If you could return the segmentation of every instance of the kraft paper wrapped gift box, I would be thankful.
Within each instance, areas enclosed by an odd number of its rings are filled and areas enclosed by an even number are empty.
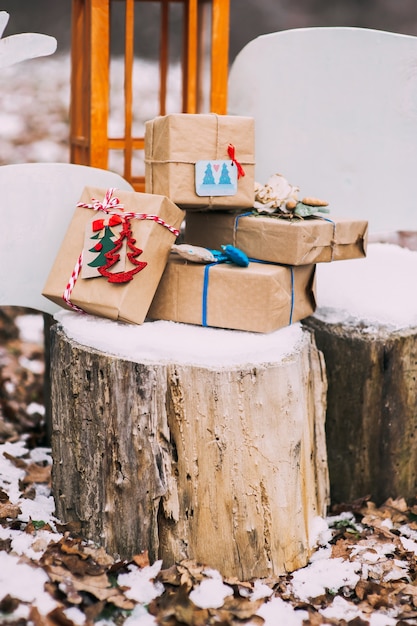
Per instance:
[[[252,262],[246,268],[227,263],[206,265],[190,262],[171,255],[149,310],[148,317],[151,321],[160,319],[199,325],[256,332],[268,333],[302,319],[312,314],[316,308],[315,285],[315,265],[292,267]]]
[[[255,148],[254,119],[249,117],[210,114],[173,114],[156,117],[145,124],[145,192],[166,195],[181,208],[192,210],[231,208],[235,210],[253,207],[255,193],[254,152]]]
[[[73,309],[100,316],[131,323],[141,324],[145,318],[169,256],[172,245],[175,241],[185,213],[164,196],[116,190],[108,190],[86,187],[83,192],[42,292],[45,297],[68,309]]]
[[[216,249],[223,245],[232,244],[244,251],[249,257],[270,262],[298,265],[327,262],[365,257],[367,248],[368,222],[364,220],[312,217],[301,219],[288,219],[266,216],[217,212],[212,214],[187,212],[185,224],[185,239],[196,245]]]

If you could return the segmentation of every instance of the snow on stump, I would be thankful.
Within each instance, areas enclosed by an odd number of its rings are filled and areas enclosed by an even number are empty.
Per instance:
[[[242,580],[290,572],[306,564],[314,548],[316,520],[325,515],[328,502],[328,479],[324,423],[327,384],[323,360],[310,333],[297,324],[267,335],[207,328],[161,321],[132,326],[71,312],[61,312],[51,332],[51,361],[53,484],[57,515],[62,522],[77,522],[84,536],[104,546],[108,552],[126,559],[147,549],[151,559],[163,559],[165,566],[189,558],[219,570],[224,576],[235,576]]]
[[[415,285],[417,270],[417,253],[395,245],[376,243],[368,246],[368,256],[365,260],[319,265],[318,270],[318,309],[314,315],[303,322],[315,335],[317,346],[324,353],[328,383],[326,428],[331,497],[333,503],[350,502],[361,497],[368,496],[379,505],[391,497],[415,498],[417,491],[417,300]]]

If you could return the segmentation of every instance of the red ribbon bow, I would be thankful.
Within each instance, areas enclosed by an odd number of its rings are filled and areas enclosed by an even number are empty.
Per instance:
[[[241,164],[236,160],[235,155],[235,148],[232,144],[228,144],[228,153],[229,157],[236,166],[237,167],[238,175],[238,179],[241,177],[245,176],[245,172]]]
[[[120,215],[115,214],[110,217],[110,219],[106,223],[104,219],[98,219],[93,221],[92,224],[92,229],[94,232],[102,230],[107,224],[110,227],[115,226],[122,223],[123,221],[122,217],[120,217]]]

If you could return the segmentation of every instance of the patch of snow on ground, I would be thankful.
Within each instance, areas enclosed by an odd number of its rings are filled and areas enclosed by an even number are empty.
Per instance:
[[[86,622],[86,618],[85,614],[80,611],[77,607],[71,607],[69,608],[68,608],[63,611],[66,617],[76,626],[81,626]]]
[[[0,528],[0,538],[4,540],[6,539],[10,539],[13,553],[20,556],[24,555],[35,561],[39,560],[47,546],[52,541],[59,541],[63,536],[59,533],[52,533],[48,531],[39,530],[35,534],[25,533],[17,530]]]
[[[233,595],[233,590],[229,585],[225,585],[219,572],[215,570],[207,570],[204,572],[207,577],[195,588],[191,591],[190,596],[191,601],[197,606],[201,608],[219,608],[223,606],[226,597]]]
[[[20,442],[16,443],[7,443],[0,445],[0,487],[8,496],[11,503],[15,504],[19,503],[20,495],[19,481],[23,479],[25,475],[25,471],[23,469],[16,467],[8,460],[4,454],[5,452],[15,457],[23,456],[27,451],[24,442]]]
[[[376,611],[370,616],[365,614],[354,604],[346,600],[340,596],[336,596],[330,606],[319,611],[321,615],[327,618],[332,619],[342,620],[346,623],[356,620],[361,623],[369,623],[369,626],[394,626],[398,623],[397,620],[384,613]]]
[[[153,599],[160,595],[164,592],[164,586],[158,582],[152,582],[161,569],[162,561],[156,561],[153,565],[144,567],[140,570],[135,566],[129,566],[130,572],[119,575],[117,580],[119,585],[125,587],[129,587],[129,590],[125,592],[125,596],[140,603],[147,604]]]
[[[341,558],[335,558],[330,561],[327,559],[317,560],[311,563],[306,567],[294,572],[291,585],[292,591],[300,600],[306,602],[323,595],[328,591],[336,593],[342,588],[353,589],[361,578],[359,574],[361,567],[361,563],[347,561]]]
[[[48,487],[41,484],[36,485],[33,499],[22,497],[19,482],[25,477],[25,469],[17,468],[4,454],[17,458],[25,456],[28,452],[24,442],[20,441],[15,443],[6,443],[0,445],[0,487],[8,496],[11,503],[19,506],[21,512],[18,517],[19,521],[28,522],[31,520],[42,521],[53,526],[56,521],[54,514],[55,507],[53,498]],[[48,460],[51,464],[51,456],[46,454],[45,448],[40,448],[37,454],[34,450],[32,458],[35,462]]]
[[[36,496],[34,500],[23,498],[19,501],[19,505],[21,513],[18,517],[18,519],[25,522],[29,522],[31,520],[44,522],[54,526],[56,520],[54,517],[55,506],[53,497],[47,488],[47,493],[42,493],[42,486],[36,486]]]
[[[142,605],[138,604],[135,608],[130,616],[126,620],[124,623],[124,626],[155,626],[157,623],[154,617],[148,613],[146,609]],[[113,626],[113,622],[108,622],[106,623],[101,621],[96,623],[96,626]]]
[[[281,624],[287,626],[303,626],[304,620],[308,620],[309,618],[308,612],[304,610],[296,610],[288,603],[278,597],[275,597],[268,602],[263,604],[257,612],[257,615],[264,619],[264,626],[277,626]]]
[[[19,561],[19,557],[4,552],[0,552],[0,587],[3,599],[7,594],[24,602],[32,603],[41,613],[45,615],[54,609],[57,605],[50,594],[44,591],[44,585],[50,580],[44,569],[31,567],[29,564]]]
[[[314,548],[318,546],[322,546],[327,545],[331,538],[331,532],[326,521],[321,517],[317,516],[311,521],[311,526],[309,530],[309,540],[310,548]]]

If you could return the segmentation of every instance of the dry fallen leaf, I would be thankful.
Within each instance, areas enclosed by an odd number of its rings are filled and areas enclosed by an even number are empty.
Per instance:
[[[44,466],[35,463],[31,463],[25,467],[26,475],[22,481],[23,484],[40,483],[51,484],[51,466],[49,465]]]
[[[57,626],[57,624],[64,626],[68,626],[68,620],[63,622],[59,622],[55,621],[52,617],[42,615],[36,606],[32,606],[30,609],[29,616],[30,623],[34,626]],[[73,626],[73,623],[71,621],[70,626]]]
[[[202,581],[204,577],[204,571],[205,567],[190,560],[184,560],[178,564],[177,568],[180,575],[180,586],[188,588],[186,589],[191,590],[196,583]]]
[[[87,575],[79,576],[71,573],[66,567],[59,565],[49,565],[45,568],[52,582],[69,584],[69,580],[71,584],[71,590],[82,591],[90,594],[100,601],[105,601],[113,604],[119,608],[132,610],[136,603],[126,598],[121,590],[116,587],[112,587],[110,582],[106,574],[102,574],[98,576],[91,576]]]
[[[26,463],[23,459],[16,457],[12,455],[6,451],[3,451],[3,456],[8,460],[16,467],[20,469],[25,469],[26,467]]]
[[[83,553],[92,559],[98,564],[104,567],[111,567],[114,563],[114,559],[107,553],[103,547],[97,547],[89,545],[85,545],[83,548]]]
[[[0,520],[5,520],[8,518],[16,518],[21,512],[21,511],[20,507],[9,502],[0,502]]]
[[[246,620],[252,618],[258,610],[263,603],[264,605],[264,599],[252,600],[245,598],[230,596],[225,598],[224,603],[222,607],[222,611],[229,613],[240,620]]]
[[[132,560],[138,567],[143,568],[150,565],[149,556],[147,551],[145,551],[140,554],[136,555],[133,556]]]

